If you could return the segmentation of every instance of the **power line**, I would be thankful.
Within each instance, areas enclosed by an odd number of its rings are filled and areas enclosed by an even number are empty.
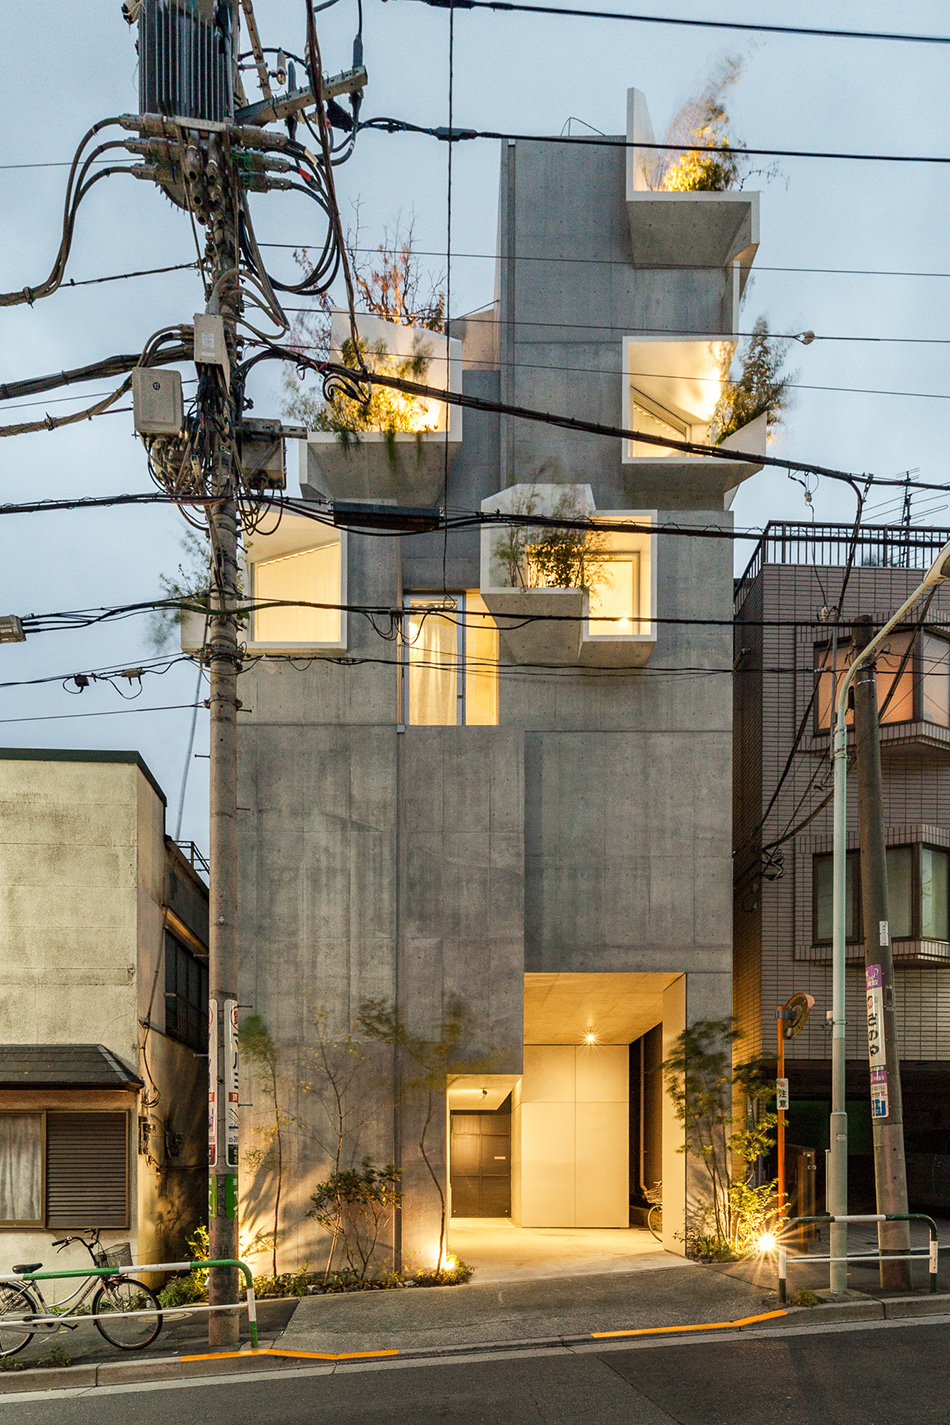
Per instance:
[[[745,146],[660,143],[614,137],[565,136],[426,126],[383,116],[359,123],[360,130],[375,129],[391,134],[406,133],[428,136],[443,142],[455,143],[471,140],[513,141],[527,143],[595,146],[665,152],[700,153],[726,153],[732,156],[908,164],[950,164],[950,156],[893,154],[763,148]]]
[[[143,713],[186,709],[191,710],[194,704],[180,704],[178,705],[165,705],[156,707],[116,709],[65,714],[29,716],[0,719],[0,724],[10,724],[31,722],[42,722],[54,720],[108,716],[129,715],[133,713]]]
[[[764,23],[672,17],[591,10],[558,6],[525,4],[517,0],[422,0],[434,8],[475,9],[588,19],[601,19],[643,24],[720,29],[822,38],[835,38],[950,45],[950,37],[902,32],[881,32],[770,24]]]
[[[765,265],[755,261],[754,275],[769,272],[798,274],[866,276],[949,279],[950,272],[931,272],[878,269],[856,269]],[[631,261],[615,258],[594,258],[565,256],[463,252],[453,251],[453,259],[467,259],[497,262],[554,263],[615,266],[630,270]],[[682,263],[663,262],[650,267],[650,271],[722,271],[722,264]],[[307,243],[261,242],[258,246],[276,249],[298,250],[307,248]],[[413,249],[415,256],[445,259],[447,254],[439,250]],[[376,254],[379,248],[353,247],[351,251]],[[290,308],[286,310],[312,310]]]

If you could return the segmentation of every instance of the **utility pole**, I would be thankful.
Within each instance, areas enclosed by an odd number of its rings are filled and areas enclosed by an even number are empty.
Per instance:
[[[234,191],[236,174],[227,134],[209,135],[203,151],[205,188],[209,201],[207,257],[213,280],[203,324],[196,319],[195,358],[212,357],[203,367],[202,379],[218,384],[225,419],[215,429],[210,493],[218,498],[207,507],[212,576],[212,606],[207,653],[210,681],[209,1061],[217,1070],[209,1079],[212,1112],[209,1117],[209,1230],[211,1259],[239,1258],[238,1205],[239,1130],[237,893],[238,889],[237,779],[237,684],[241,661],[235,605],[239,594],[238,549],[238,474],[234,460],[235,436],[241,416],[241,388],[229,375],[236,364],[236,319],[240,312],[240,254],[236,222],[239,194]],[[209,1345],[237,1345],[240,1325],[237,1310],[209,1312]],[[237,1269],[218,1267],[209,1272],[209,1305],[237,1302]],[[230,55],[235,80],[239,17],[238,0],[228,0]]]
[[[862,666],[854,681],[854,719],[867,1003],[867,1024],[877,1213],[904,1214],[908,1211],[900,1070],[898,1050],[893,961],[890,932],[878,711],[875,662],[872,658]],[[879,1249],[883,1259],[888,1254],[907,1254],[911,1248],[908,1222],[885,1222],[878,1225]],[[880,1283],[885,1290],[911,1289],[910,1262],[881,1260]],[[860,620],[853,629],[855,647],[859,652],[872,640],[873,626],[870,619]]]

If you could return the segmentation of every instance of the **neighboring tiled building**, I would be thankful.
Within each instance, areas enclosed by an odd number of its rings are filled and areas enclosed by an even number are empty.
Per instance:
[[[181,1258],[186,1237],[203,1218],[207,1187],[207,888],[188,857],[164,834],[165,798],[137,753],[0,749],[0,1242],[6,1262],[50,1259],[50,1238],[75,1230],[100,1226],[104,1241],[130,1241],[135,1259],[148,1262]]]
[[[819,1202],[822,1193],[830,1088],[831,926],[832,807],[829,750],[835,608],[840,607],[837,668],[848,666],[851,621],[868,615],[877,630],[916,587],[950,531],[894,527],[862,528],[846,579],[851,527],[771,523],[736,589],[735,837],[736,853],[735,1004],[746,1052],[775,1057],[776,1010],[794,991],[812,994],[816,1003],[805,1030],[785,1047],[792,1104],[787,1129],[789,1141],[818,1150]],[[914,1206],[950,1205],[950,641],[950,592],[942,587],[889,640],[877,663],[890,908],[910,1190]],[[852,1206],[873,1203],[873,1192],[856,786],[851,778],[848,799],[847,1089]]]
[[[428,1153],[455,1215],[509,1216],[521,1226],[627,1227],[631,1200],[662,1176],[667,1245],[680,1252],[688,1176],[678,1128],[649,1071],[687,1021],[727,1016],[731,1007],[732,552],[729,507],[735,487],[759,466],[734,460],[733,451],[764,453],[764,417],[735,435],[713,459],[466,409],[425,410],[425,431],[343,447],[333,433],[315,433],[303,448],[302,493],[319,515],[333,499],[501,514],[593,515],[606,521],[603,577],[592,587],[530,587],[533,553],[512,557],[502,524],[395,538],[285,514],[277,533],[253,535],[246,546],[253,597],[305,601],[328,608],[264,608],[249,627],[241,697],[240,999],[261,1014],[277,1044],[285,1108],[282,1242],[297,1258],[324,1259],[305,1207],[328,1162],[312,1018],[319,1005],[332,1038],[351,1026],[367,996],[395,1005],[413,1034],[432,1035],[454,995],[471,1013],[470,1043],[491,1065],[439,1091]],[[758,194],[652,192],[644,174],[654,152],[623,145],[512,141],[502,147],[497,302],[451,326],[452,340],[420,330],[432,384],[676,440],[706,440],[723,362],[734,350],[738,300],[758,244]],[[430,1262],[438,1239],[439,1195],[418,1154],[417,1103],[394,1087],[392,1054],[377,1049],[345,1154],[399,1163],[406,1195],[396,1252]],[[242,1188],[246,1224],[267,1228],[274,1180],[246,1171]],[[249,1077],[246,1142],[273,1120],[264,1089]],[[405,330],[360,319],[369,344],[410,351]],[[628,136],[651,142],[643,95],[630,91]],[[377,610],[372,621],[340,604]]]

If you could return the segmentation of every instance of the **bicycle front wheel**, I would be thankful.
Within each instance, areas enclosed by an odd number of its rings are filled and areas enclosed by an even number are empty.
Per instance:
[[[37,1304],[29,1293],[17,1284],[0,1284],[0,1357],[12,1356],[24,1348],[32,1338],[34,1333],[29,1324],[8,1318],[31,1317],[37,1310]]]
[[[133,1279],[122,1277],[104,1281],[92,1301],[92,1313],[97,1329],[106,1340],[120,1349],[133,1350],[145,1348],[157,1338],[162,1328],[163,1320],[157,1297],[147,1286]]]
[[[662,1207],[659,1205],[654,1205],[649,1210],[647,1217],[647,1224],[648,1228],[652,1234],[658,1241],[662,1241]]]

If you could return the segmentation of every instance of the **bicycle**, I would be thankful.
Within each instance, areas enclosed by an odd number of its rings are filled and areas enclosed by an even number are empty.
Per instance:
[[[657,1182],[652,1189],[646,1190],[644,1195],[650,1204],[645,1223],[655,1239],[662,1242],[662,1183]]]
[[[124,1350],[142,1350],[156,1339],[162,1330],[163,1318],[157,1296],[143,1283],[123,1273],[102,1278],[91,1274],[79,1283],[75,1291],[52,1309],[47,1305],[39,1282],[0,1283],[0,1357],[11,1356],[23,1350],[36,1332],[56,1333],[76,1328],[77,1322],[34,1321],[34,1317],[49,1318],[55,1314],[77,1314],[91,1296],[89,1312],[98,1332],[112,1345]],[[80,1242],[88,1251],[95,1267],[124,1267],[133,1265],[128,1242],[107,1249],[100,1244],[100,1229],[86,1229],[85,1234],[68,1236],[52,1243],[60,1252],[74,1242]],[[14,1265],[13,1273],[24,1274],[41,1270],[43,1263]]]

